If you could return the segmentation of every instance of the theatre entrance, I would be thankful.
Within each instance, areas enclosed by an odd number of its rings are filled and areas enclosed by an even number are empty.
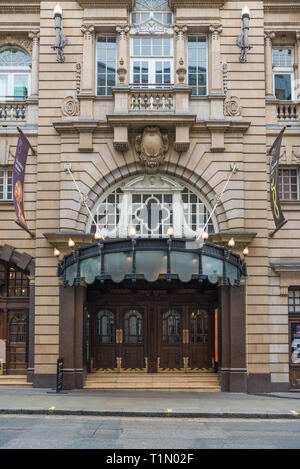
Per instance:
[[[216,288],[202,294],[196,291],[142,291],[117,291],[104,294],[100,298],[90,302],[88,306],[90,326],[90,348],[92,367],[95,371],[160,373],[161,372],[193,372],[211,370],[215,367],[215,337],[217,337],[216,324],[217,307],[218,301]]]

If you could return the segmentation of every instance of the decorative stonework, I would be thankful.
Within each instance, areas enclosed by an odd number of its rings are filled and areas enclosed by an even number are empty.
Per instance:
[[[131,27],[130,32],[131,35],[167,35],[172,36],[173,34],[173,28],[171,27],[167,27],[162,24],[158,21],[152,18],[150,19],[145,22],[138,25]]]
[[[159,127],[146,127],[143,132],[143,134],[137,135],[135,145],[137,153],[141,161],[146,167],[150,171],[154,173],[163,162],[165,158],[165,153],[167,152],[169,145],[168,134],[161,134]]]
[[[62,112],[63,116],[72,117],[78,116],[79,114],[79,101],[75,98],[73,96],[69,96],[65,98],[64,98],[62,106]]]
[[[81,28],[81,30],[84,36],[84,39],[90,41],[92,38],[93,34],[95,30],[95,27],[92,25],[87,25],[83,24]]]
[[[76,72],[76,94],[77,96],[80,92],[81,82],[81,63],[77,62],[75,66]]]
[[[224,103],[224,114],[225,116],[236,117],[241,116],[242,108],[240,100],[238,97],[234,96],[227,95],[227,96]]]
[[[119,62],[120,65],[119,66],[117,69],[117,73],[119,81],[122,85],[125,81],[127,73],[127,70],[125,66],[124,65],[124,60],[122,57]]]
[[[24,50],[31,56],[32,52],[32,42],[33,37],[32,36],[33,32],[31,32],[26,36],[22,36],[7,34],[0,37],[0,49],[4,46],[17,46]],[[39,37],[35,34],[34,35],[35,37]]]
[[[186,67],[184,67],[184,62],[183,58],[180,58],[179,62],[179,66],[176,70],[176,74],[177,72],[179,82],[182,83],[184,82],[187,71]]]

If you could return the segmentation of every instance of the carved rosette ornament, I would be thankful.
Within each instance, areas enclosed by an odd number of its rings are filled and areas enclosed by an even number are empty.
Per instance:
[[[64,98],[62,105],[62,112],[63,116],[70,117],[74,117],[79,115],[79,101],[75,98],[72,96],[66,96],[68,97]]]
[[[168,134],[161,134],[159,127],[146,127],[143,132],[144,133],[137,136],[135,145],[137,153],[141,162],[146,168],[150,172],[156,172],[158,168],[164,161],[166,152],[168,151],[169,145]]]
[[[236,117],[241,116],[242,109],[240,100],[238,97],[234,96],[227,96],[224,103],[224,114],[225,116]]]

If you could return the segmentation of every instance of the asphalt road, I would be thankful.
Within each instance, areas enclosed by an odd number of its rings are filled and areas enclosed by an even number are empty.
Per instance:
[[[46,416],[17,416],[1,415],[0,420],[0,449],[7,449],[153,449],[300,449],[300,420],[273,420],[209,419],[145,418],[121,418]]]

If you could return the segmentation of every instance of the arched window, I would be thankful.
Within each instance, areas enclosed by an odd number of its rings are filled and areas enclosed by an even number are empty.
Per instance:
[[[163,314],[163,344],[180,344],[182,340],[181,321],[181,313],[175,310],[169,310]]]
[[[146,238],[168,238],[167,230],[172,225],[174,229],[174,236],[178,238],[194,239],[200,232],[208,220],[212,209],[210,205],[202,195],[192,186],[174,178],[163,175],[142,175],[118,184],[109,189],[94,206],[92,213],[103,235],[108,238],[127,238],[131,226],[135,227],[137,237]],[[209,233],[218,232],[216,217],[213,215],[209,221],[207,229]],[[86,232],[96,232],[95,224],[89,219]]]
[[[174,82],[174,70],[173,60],[174,56],[173,23],[173,16],[168,6],[168,0],[136,0],[134,9],[131,15],[131,26],[130,30],[131,42],[131,83],[134,88],[169,88]]]
[[[209,335],[209,320],[207,311],[201,311],[199,310],[191,313],[190,322],[190,339],[192,344],[207,344]]]
[[[12,318],[10,324],[10,342],[13,343],[25,343],[26,341],[26,319],[24,314],[22,315],[17,315]]]
[[[142,344],[142,315],[139,311],[135,310],[130,310],[125,313],[124,318],[124,342],[130,344]]]
[[[26,98],[30,93],[30,69],[31,59],[28,54],[16,47],[9,47],[0,51],[0,99],[16,99],[21,100]]]
[[[102,310],[97,313],[97,344],[111,344],[115,343],[115,314],[108,310]]]

